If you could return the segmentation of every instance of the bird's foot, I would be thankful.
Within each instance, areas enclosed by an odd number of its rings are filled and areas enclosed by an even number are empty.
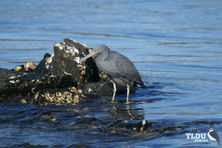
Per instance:
[[[111,103],[113,104],[118,103],[116,101],[112,100]]]

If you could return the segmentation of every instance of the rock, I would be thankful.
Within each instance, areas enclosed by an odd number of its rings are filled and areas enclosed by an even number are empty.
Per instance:
[[[32,62],[28,62],[24,65],[19,65],[12,69],[13,71],[18,72],[23,72],[21,73],[28,72],[34,72],[32,71],[36,69],[36,65]]]
[[[49,58],[52,56],[50,54],[46,53],[44,56],[44,57],[39,63],[34,71],[36,74],[41,76],[50,74],[50,71],[46,68],[46,64],[49,63],[51,62],[49,61],[53,58]]]
[[[85,94],[88,96],[95,97],[107,96],[111,96],[113,93],[113,84],[108,82],[95,82],[93,83],[87,83],[81,86],[80,84],[80,86]]]
[[[34,70],[36,67],[36,65],[32,62],[27,62],[24,66],[25,71]]]
[[[26,104],[28,102],[24,99],[22,99],[19,101],[23,104]]]
[[[19,65],[20,66],[16,66],[13,70],[16,72],[21,71],[23,67]]]
[[[8,96],[8,94],[11,94],[11,91],[6,89],[8,84],[10,83],[10,80],[9,82],[8,79],[10,78],[14,78],[16,76],[16,72],[9,70],[0,68],[0,101],[4,100],[2,99]],[[14,84],[14,81],[11,81],[12,84],[13,82]]]
[[[72,76],[74,82],[78,83],[79,84],[85,82],[94,82],[99,81],[99,76],[97,68],[95,64],[92,59],[84,63],[78,63],[80,62],[80,58],[83,57],[88,54],[89,48],[81,44],[74,40],[70,39],[65,39],[64,42],[66,43],[55,43],[54,46],[54,53],[51,55],[45,55],[44,58],[37,67],[36,73],[39,75],[51,73],[57,77],[62,77],[66,75],[68,75]]]
[[[109,81],[109,77],[103,73],[99,73],[97,69],[96,65],[92,57],[85,62],[80,63],[80,59],[88,54],[90,49],[86,46],[72,39],[64,39],[64,43],[54,43],[54,53],[50,54],[46,53],[42,59],[37,66],[33,62],[29,62],[24,65],[20,65],[11,70],[4,69],[0,69],[0,101],[6,100],[10,99],[10,101],[20,99],[16,102],[27,103],[41,104],[58,103],[75,104],[88,98],[98,97],[103,96],[111,96],[113,92],[112,84]],[[76,88],[77,92],[73,92],[68,88],[73,88],[71,87]],[[14,95],[19,96],[14,98]]]
[[[46,105],[54,103],[55,104],[70,104],[74,105],[82,101],[86,98],[85,94],[81,91],[83,90],[78,89],[75,87],[68,87],[70,88],[58,89],[50,89],[36,92],[30,103],[33,104]]]
[[[124,121],[116,121],[116,122],[111,124],[110,127],[112,127],[125,128],[130,129],[134,131],[143,131],[151,129],[152,125],[153,124],[145,120],[139,121],[139,122],[135,120],[126,120]]]
[[[53,121],[51,122],[53,122],[57,120],[57,117],[52,113],[54,112],[46,112],[42,113],[43,114],[39,117],[43,120]]]

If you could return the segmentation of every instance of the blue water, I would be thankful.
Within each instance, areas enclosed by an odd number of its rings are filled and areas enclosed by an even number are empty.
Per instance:
[[[86,102],[75,106],[51,106],[41,107],[33,105],[12,105],[0,104],[0,146],[30,145],[59,146],[74,146],[141,147],[217,147],[217,143],[208,139],[207,143],[200,143],[187,139],[185,133],[188,129],[204,133],[209,125],[222,137],[222,31],[222,1],[218,0],[140,0],[136,1],[132,0],[80,0],[55,1],[45,0],[32,1],[26,0],[3,0],[0,4],[0,67],[11,69],[17,65],[23,64],[28,61],[34,61],[37,65],[46,52],[53,53],[53,43],[63,41],[64,38],[70,37],[90,47],[94,47],[99,44],[106,44],[113,50],[120,52],[133,61],[146,85],[154,87],[149,89],[139,89],[129,97],[136,102],[128,106],[114,105],[96,100],[90,105]],[[92,130],[82,124],[80,130],[76,124],[76,110],[87,108],[84,113],[101,120],[110,119],[128,120],[131,118],[115,116],[112,107],[128,108],[127,111],[136,112],[134,118],[140,115],[149,122],[154,122],[158,128],[172,126],[185,126],[185,128],[168,136],[160,135],[153,138],[147,136],[136,138],[120,136],[118,137],[108,136],[104,133]],[[42,121],[39,116],[46,111],[53,112],[58,118],[57,122]],[[122,95],[116,98],[123,101],[126,97]]]

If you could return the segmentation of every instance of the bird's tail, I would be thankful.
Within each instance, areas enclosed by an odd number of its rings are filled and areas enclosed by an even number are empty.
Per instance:
[[[217,141],[218,144],[221,148],[221,145],[219,141]]]
[[[148,86],[147,86],[143,83],[141,86],[141,88],[148,88]]]
[[[148,88],[148,86],[147,86],[142,82],[144,81],[139,81],[138,84],[139,84],[141,88]]]

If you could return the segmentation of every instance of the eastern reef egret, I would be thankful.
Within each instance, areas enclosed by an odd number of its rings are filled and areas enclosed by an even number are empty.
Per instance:
[[[134,65],[128,58],[123,55],[119,53],[114,51],[110,51],[110,49],[105,45],[99,45],[86,56],[80,60],[82,62],[93,56],[98,69],[103,72],[109,76],[113,84],[113,93],[112,102],[114,102],[115,97],[117,89],[118,88],[125,88],[127,89],[127,93],[126,104],[130,103],[129,102],[129,97],[130,89],[134,88],[137,84],[141,85],[141,87],[145,87],[143,82],[137,70]]]

